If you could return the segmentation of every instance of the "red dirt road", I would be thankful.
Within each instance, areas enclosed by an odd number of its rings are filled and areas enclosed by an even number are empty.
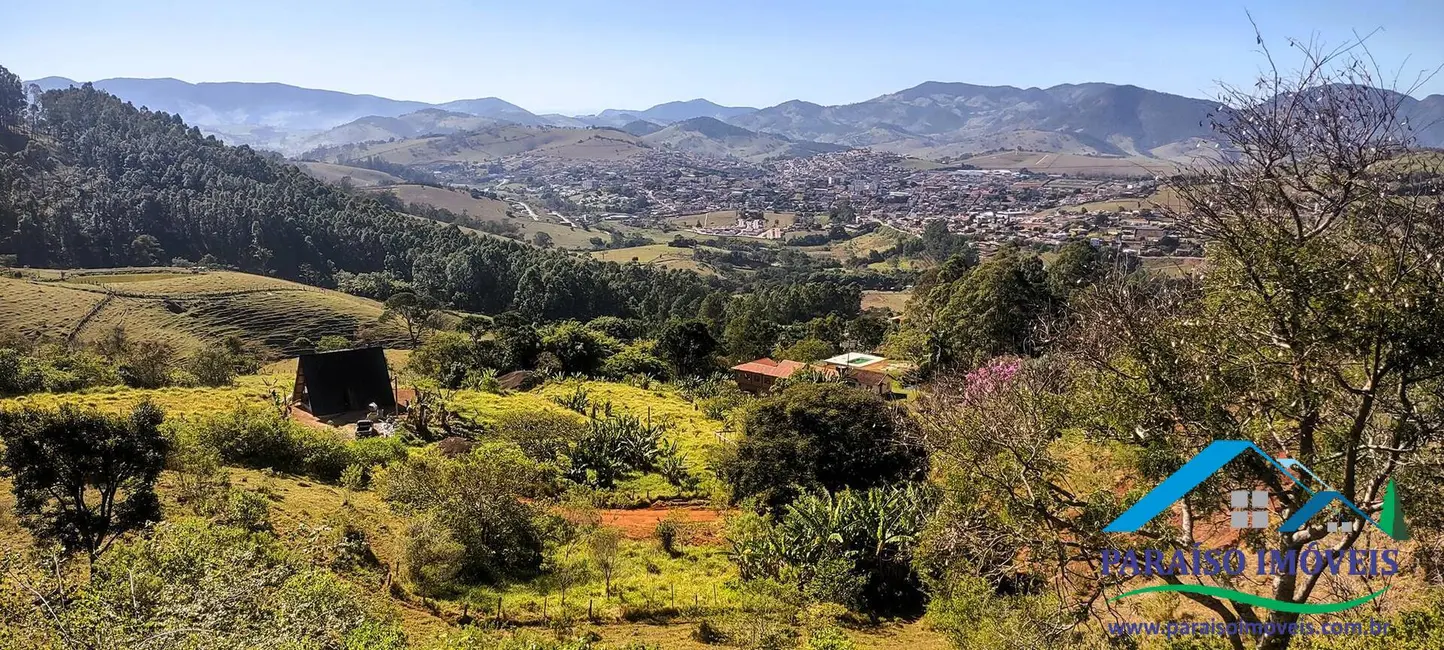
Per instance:
[[[625,538],[639,540],[654,537],[657,524],[670,513],[674,513],[689,525],[688,536],[697,542],[715,541],[718,537],[721,515],[717,510],[703,506],[669,506],[662,503],[643,509],[609,509],[599,511],[603,525],[621,530]]]

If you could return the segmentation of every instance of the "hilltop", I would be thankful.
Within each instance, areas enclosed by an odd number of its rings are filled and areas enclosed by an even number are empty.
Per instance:
[[[619,126],[635,120],[647,121],[665,125],[702,117],[724,120],[754,112],[757,108],[723,106],[702,98],[692,100],[667,102],[641,110],[617,109],[607,109],[595,115],[577,116],[577,119],[587,124],[604,126]]]
[[[30,339],[90,343],[119,327],[135,337],[163,340],[184,353],[219,344],[232,335],[257,346],[263,357],[276,358],[300,352],[294,342],[302,337],[315,341],[329,334],[355,340],[359,330],[369,330],[372,340],[381,343],[400,343],[405,335],[393,326],[376,323],[383,312],[380,303],[343,293],[245,273],[165,268],[68,271],[17,271],[0,279],[0,330],[17,332]]]
[[[468,132],[442,136],[430,136],[392,142],[374,142],[322,148],[304,153],[303,158],[333,162],[375,157],[390,163],[406,165],[420,165],[450,162],[483,162],[515,155],[537,156],[560,159],[589,160],[613,160],[638,155],[649,147],[641,139],[623,131],[607,129],[548,127],[532,127],[517,125],[501,125]]]
[[[438,135],[476,130],[501,124],[499,119],[434,108],[429,108],[395,117],[369,116],[361,118],[291,144],[286,144],[285,151],[297,152],[322,147],[353,143],[412,138],[423,135]]]

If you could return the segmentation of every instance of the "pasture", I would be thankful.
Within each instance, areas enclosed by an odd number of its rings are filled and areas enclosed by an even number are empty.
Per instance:
[[[596,259],[624,264],[630,262],[670,269],[680,269],[691,270],[706,275],[715,275],[715,271],[693,258],[693,248],[674,247],[666,244],[651,244],[642,246],[595,251],[590,254]]]
[[[298,352],[293,343],[302,336],[313,341],[330,334],[355,339],[359,327],[375,324],[383,310],[379,303],[346,294],[267,277],[229,271],[191,272],[174,269],[154,272],[122,270],[113,273],[44,271],[22,278],[0,278],[0,327],[40,340],[83,343],[96,340],[120,326],[132,337],[165,341],[184,354],[235,336],[258,345],[265,356],[276,358]],[[393,325],[377,326],[378,342],[400,342],[402,334]]]

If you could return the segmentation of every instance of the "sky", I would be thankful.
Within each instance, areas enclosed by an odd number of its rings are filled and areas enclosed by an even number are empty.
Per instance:
[[[1407,88],[1421,72],[1444,64],[1444,0],[1273,0],[1200,2],[1169,0],[1029,0],[1025,2],[953,0],[761,0],[567,1],[351,0],[34,1],[3,0],[0,63],[26,80],[53,75],[84,81],[115,77],[168,77],[191,81],[265,81],[437,103],[455,99],[496,96],[536,112],[589,113],[605,108],[639,109],[667,101],[704,97],[724,105],[769,106],[796,98],[827,105],[857,102],[931,80],[1025,87],[1103,81],[1198,97],[1216,96],[1220,82],[1248,85],[1264,63],[1248,17],[1251,12],[1267,42],[1282,59],[1289,38],[1339,44],[1366,32],[1372,57]],[[1444,93],[1444,73],[1415,90],[1414,96]]]

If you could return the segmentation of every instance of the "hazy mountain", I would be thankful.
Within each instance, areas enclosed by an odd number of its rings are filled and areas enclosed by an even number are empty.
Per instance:
[[[705,99],[698,98],[686,101],[677,101],[660,104],[644,110],[606,109],[595,115],[576,117],[590,124],[602,126],[621,126],[631,122],[640,120],[664,125],[699,117],[708,117],[720,120],[726,120],[753,112],[758,109],[748,107],[734,107],[722,106]]]
[[[439,109],[495,119],[519,124],[536,125],[548,124],[549,121],[520,107],[495,97],[452,101],[437,105]]]
[[[188,122],[229,142],[292,152],[322,146],[472,130],[499,123],[576,128],[595,126],[622,129],[636,137],[660,133],[645,124],[661,127],[700,118],[718,120],[757,133],[721,137],[754,138],[764,133],[793,139],[792,146],[775,143],[741,147],[745,151],[806,148],[809,142],[854,147],[869,147],[913,155],[937,157],[1001,149],[1020,149],[1103,155],[1143,155],[1177,160],[1194,155],[1213,137],[1205,119],[1216,103],[1129,86],[1100,83],[1066,84],[1044,89],[931,82],[854,104],[828,106],[797,100],[762,109],[723,106],[704,99],[663,103],[643,110],[607,110],[587,116],[537,115],[496,97],[452,101],[437,105],[271,83],[190,83],[173,79],[114,78],[95,82],[95,86],[134,104],[181,115]],[[1444,147],[1444,95],[1402,99],[1402,107],[1423,146]],[[716,125],[680,129],[660,138],[677,146],[701,151],[733,148],[718,144]],[[72,79],[49,77],[32,81],[44,90],[77,85]]]
[[[643,120],[635,120],[622,126],[621,130],[636,136],[644,136],[649,135],[663,129],[664,127],[655,123]]]
[[[972,151],[1019,147],[1083,153],[1145,155],[1155,148],[1210,134],[1204,118],[1215,103],[1138,88],[1101,83],[1022,89],[1009,86],[982,86],[960,83],[927,82],[918,86],[855,104],[828,107],[797,100],[732,118],[728,122],[747,128],[798,138],[915,153],[930,153],[943,150]]]
[[[715,157],[733,157],[756,161],[781,157],[799,157],[847,149],[843,146],[796,140],[780,135],[755,132],[723,122],[711,117],[697,117],[673,124],[643,137],[642,141],[655,147],[671,148],[699,155]]]
[[[615,160],[643,154],[650,146],[637,137],[619,130],[592,127],[580,128],[539,127],[504,123],[477,130],[443,135],[425,136],[388,143],[357,143],[318,148],[304,153],[305,159],[344,164],[348,161],[376,156],[388,162],[404,165],[425,165],[462,162],[469,163],[489,161],[512,156],[528,156],[558,160]]]
[[[288,153],[298,153],[309,149],[354,143],[397,139],[402,140],[425,135],[448,134],[481,129],[505,122],[504,120],[436,108],[429,108],[395,117],[370,116],[361,118],[288,145]]]
[[[366,116],[394,116],[430,107],[422,102],[402,101],[369,95],[357,95],[334,91],[310,89],[276,83],[219,82],[194,84],[174,79],[148,79],[114,78],[95,81],[93,85],[137,106],[181,115],[188,123],[203,127],[261,126],[287,130],[322,130]],[[44,90],[80,85],[72,80],[55,76],[34,81]]]
[[[1444,147],[1444,95],[1431,95],[1421,100],[1406,96],[1401,98],[1400,110],[1421,145],[1429,147]]]
[[[278,83],[248,83],[244,82],[190,83],[174,79],[146,79],[116,78],[96,81],[93,85],[137,106],[178,114],[190,123],[233,144],[245,144],[287,151],[343,141],[341,134],[333,134],[312,142],[322,131],[346,125],[349,131],[367,139],[413,136],[387,135],[390,131],[407,128],[384,118],[394,118],[426,109],[437,109],[489,118],[491,124],[502,121],[526,124],[544,124],[549,122],[513,104],[494,98],[459,100],[440,105],[292,86]],[[76,81],[59,77],[49,77],[32,81],[44,90],[80,85]],[[374,118],[367,123],[351,126],[364,118]]]

